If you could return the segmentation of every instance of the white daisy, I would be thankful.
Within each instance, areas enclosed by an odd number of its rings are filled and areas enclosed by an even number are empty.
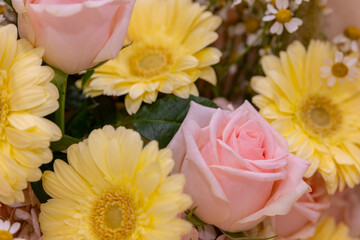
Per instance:
[[[308,0],[295,0],[295,3],[298,5],[302,4],[303,1],[308,2],[310,1]]]
[[[234,0],[231,6],[232,7],[237,6],[235,5],[241,4],[243,0]],[[252,6],[254,4],[255,0],[244,0],[249,4],[247,5]]]
[[[289,33],[292,33],[296,31],[303,22],[300,18],[293,17],[293,13],[288,9],[289,7],[289,0],[276,0],[276,7],[272,4],[267,4],[267,10],[266,14],[263,18],[263,21],[268,22],[266,21],[271,21],[276,20],[276,22],[272,25],[270,29],[270,33],[280,35],[282,34],[284,26]]]
[[[235,26],[229,27],[228,32],[229,30],[228,34],[231,36],[239,36],[245,34],[246,34],[246,45],[249,46],[257,46],[261,43],[260,34],[261,36],[263,30],[261,24],[261,23],[257,18],[252,16],[252,17],[247,18],[244,22],[238,23]]]
[[[333,9],[327,7],[327,4],[328,0],[319,0],[319,7],[321,8],[322,12],[323,15],[325,16],[331,14],[333,11]]]
[[[346,57],[345,58],[343,53],[339,51],[338,50],[335,54],[335,61],[329,59],[325,59],[324,62],[325,62],[327,66],[325,66],[321,67],[322,77],[328,79],[327,83],[329,87],[333,86],[336,82],[336,81],[343,82],[346,78],[350,81],[354,81],[355,78],[359,77],[359,70],[356,66],[357,62],[358,62],[357,58]]]
[[[9,220],[4,221],[0,219],[0,239],[4,239],[19,240],[26,240],[23,238],[13,238],[13,235],[19,231],[21,224],[18,222],[16,222],[11,225],[9,221]]]
[[[340,49],[345,52],[348,51],[359,52],[358,43],[360,39],[360,29],[354,26],[348,26],[344,31],[344,32],[336,36],[333,40],[334,43],[339,45]]]

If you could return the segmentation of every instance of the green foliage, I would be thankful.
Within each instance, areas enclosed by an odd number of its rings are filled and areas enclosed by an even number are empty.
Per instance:
[[[207,224],[204,222],[195,215],[194,212],[196,211],[197,207],[196,207],[192,209],[187,213],[186,218],[186,220],[193,224],[195,228],[202,227],[203,227]]]
[[[51,149],[54,151],[62,151],[67,149],[70,145],[80,142],[82,140],[66,135],[64,135],[59,141],[53,142],[51,144]]]
[[[191,96],[187,99],[183,99],[175,96],[168,96],[157,101],[151,105],[143,105],[136,114],[126,117],[123,113],[118,115],[118,125],[123,126],[127,126],[135,128],[143,137],[149,140],[158,140],[160,149],[166,147],[178,130],[184,119],[185,118],[190,106],[190,102],[193,101],[208,107],[217,108],[217,105],[210,100],[206,98]]]

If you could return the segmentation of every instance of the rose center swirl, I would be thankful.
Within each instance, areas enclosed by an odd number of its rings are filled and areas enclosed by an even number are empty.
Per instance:
[[[147,78],[155,76],[160,74],[168,70],[172,63],[172,56],[170,51],[164,48],[160,47],[147,47],[136,52],[130,59],[130,64],[132,73],[137,76]]]
[[[91,219],[92,223],[92,227],[98,239],[105,240],[110,240],[117,239],[122,240],[129,239],[136,229],[137,219],[136,209],[135,204],[132,198],[125,190],[121,189],[114,191],[110,191],[103,194],[95,204],[92,210],[92,215]]]
[[[13,240],[13,236],[9,231],[1,230],[0,231],[0,240]]]
[[[302,103],[300,107],[300,118],[305,125],[309,130],[317,135],[322,136],[320,137],[328,136],[336,132],[339,128],[342,122],[342,117],[341,113],[336,105],[332,103],[330,99],[325,97],[319,96],[311,96]]]
[[[276,17],[277,22],[284,24],[285,23],[290,22],[292,18],[292,14],[290,10],[286,9],[281,9],[277,12]]]

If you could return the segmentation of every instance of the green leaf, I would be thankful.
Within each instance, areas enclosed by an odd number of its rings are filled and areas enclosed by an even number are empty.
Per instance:
[[[77,138],[74,138],[70,136],[66,135],[64,135],[59,141],[53,142],[51,144],[51,149],[54,151],[61,151],[65,150],[71,145],[77,143],[79,143],[81,140]]]
[[[67,134],[76,138],[81,138],[83,137],[92,130],[92,125],[94,120],[93,109],[97,107],[98,103],[94,100],[91,98],[87,98],[82,104],[80,108],[75,112],[67,122],[66,125],[66,132]]]
[[[12,1],[13,0],[4,0],[4,2],[5,2],[10,6],[13,8]]]
[[[45,192],[45,191],[42,185],[42,180],[37,181],[39,182],[33,182],[32,181],[31,186],[37,198],[39,199],[40,203],[46,203],[48,199],[52,198]]]
[[[83,75],[82,80],[82,84],[81,89],[84,89],[85,86],[90,79],[94,72],[94,70],[90,70],[88,71]]]
[[[51,82],[58,88],[59,93],[59,97],[58,101],[59,103],[59,107],[57,111],[55,113],[55,122],[60,128],[63,134],[65,133],[65,100],[66,94],[67,82],[68,74],[65,73],[55,68],[53,68],[55,74],[54,77]]]
[[[190,106],[190,102],[193,101],[208,107],[217,108],[217,105],[210,100],[206,98],[191,96],[187,99],[183,99],[175,96],[168,96],[157,101],[151,105],[143,105],[137,113],[129,117],[121,120],[117,125],[124,126],[132,126],[144,137],[149,140],[158,140],[160,149],[166,147],[178,130],[188,112]]]
[[[195,228],[199,227],[203,227],[207,224],[204,222],[195,215],[194,212],[196,211],[197,207],[196,207],[192,209],[187,213],[186,218],[186,220],[193,224],[195,227]]]
[[[228,238],[233,239],[250,240],[267,240],[275,238],[277,236],[274,236],[266,238],[253,238],[248,236],[243,232],[232,233],[221,230],[222,233],[225,234]]]

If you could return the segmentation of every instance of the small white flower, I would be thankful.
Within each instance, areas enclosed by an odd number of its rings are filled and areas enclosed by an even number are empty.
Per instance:
[[[4,221],[0,219],[0,237],[3,237],[0,239],[5,239],[22,240],[26,240],[23,238],[13,238],[13,235],[19,231],[21,224],[18,222],[16,222],[11,225],[9,221],[9,220]]]
[[[271,46],[265,46],[265,47],[260,49],[259,51],[259,55],[262,57],[266,55],[273,55]]]
[[[309,0],[295,0],[295,3],[298,5],[302,4],[303,1],[309,2]]]
[[[231,6],[232,7],[237,6],[235,5],[241,4],[243,0],[234,0]],[[248,6],[252,6],[254,4],[255,0],[244,0],[250,5]]]
[[[358,60],[355,58],[348,57],[344,57],[343,53],[339,51],[338,50],[335,54],[335,61],[329,59],[325,59],[324,62],[325,62],[327,66],[325,66],[321,67],[322,77],[328,79],[327,83],[329,87],[333,86],[336,82],[337,81],[342,82],[346,79],[350,81],[354,81],[354,79],[359,77],[359,70],[356,66]]]
[[[360,39],[360,29],[354,26],[348,26],[344,31],[344,32],[336,36],[333,40],[334,43],[339,45],[340,49],[345,52],[350,51],[357,52],[359,51],[358,44],[358,43]]]
[[[325,16],[331,14],[333,11],[333,9],[327,7],[327,4],[328,0],[319,0],[318,4],[322,11],[322,14]]]
[[[292,33],[298,30],[299,26],[301,26],[303,22],[300,18],[293,17],[293,13],[288,9],[289,5],[289,0],[276,0],[276,9],[273,4],[268,4],[267,6],[267,10],[266,14],[263,18],[263,21],[268,22],[266,21],[271,21],[276,20],[276,22],[272,25],[270,29],[270,33],[280,35],[282,34],[284,26],[289,33]]]

